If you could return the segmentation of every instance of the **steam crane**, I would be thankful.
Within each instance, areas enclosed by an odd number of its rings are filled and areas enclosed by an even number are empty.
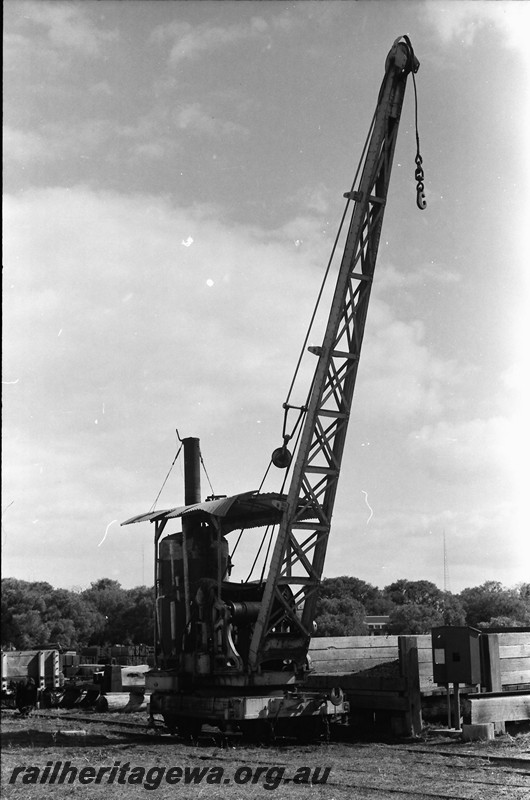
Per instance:
[[[197,734],[203,722],[255,732],[261,726],[297,732],[315,730],[349,711],[340,691],[328,694],[303,688],[309,667],[307,653],[313,632],[316,600],[323,570],[363,337],[407,78],[420,67],[407,36],[396,39],[388,55],[375,112],[352,188],[344,195],[347,201],[343,219],[350,222],[342,237],[343,249],[322,346],[308,348],[318,359],[306,402],[299,407],[286,402],[282,447],[275,449],[270,462],[291,475],[287,494],[256,491],[201,500],[199,441],[192,437],[182,440],[184,455],[185,506],[138,515],[121,524],[150,520],[155,526],[155,633],[156,667],[146,677],[146,687],[151,690],[151,715],[162,714],[168,729]],[[230,582],[229,533],[260,527],[276,533],[266,581]],[[417,205],[421,210],[426,206],[418,134],[416,159]],[[166,526],[180,518],[182,530],[163,536]],[[286,431],[289,412],[299,412],[291,434]],[[340,239],[338,235],[328,270]],[[287,447],[293,440],[293,455]]]

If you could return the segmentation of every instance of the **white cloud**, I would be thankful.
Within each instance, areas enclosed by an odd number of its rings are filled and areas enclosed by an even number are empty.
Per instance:
[[[382,416],[404,421],[419,417],[430,419],[435,418],[445,410],[449,393],[463,378],[455,362],[441,359],[431,352],[425,341],[425,324],[418,320],[403,321],[396,319],[390,305],[374,296],[368,315],[367,332],[363,346],[362,365],[363,385],[361,397],[363,412],[372,417]]]
[[[173,42],[169,58],[170,65],[174,66],[183,60],[195,58],[202,53],[209,52],[251,39],[263,39],[270,36],[271,32],[290,33],[298,23],[288,14],[283,13],[272,16],[269,22],[261,17],[254,17],[248,21],[227,25],[217,25],[206,23],[194,26],[187,22],[174,21],[173,23],[155,28],[151,36],[153,42],[160,43],[168,40]]]
[[[46,138],[39,133],[34,131],[27,131],[16,129],[9,125],[4,125],[3,134],[4,155],[5,161],[13,161],[25,165],[31,162],[46,160],[53,160],[55,156],[47,145]]]
[[[355,502],[351,497],[344,510],[337,509],[333,521],[332,540],[326,559],[326,575],[353,574],[343,566],[352,563],[352,552],[357,552],[354,574],[362,574],[363,579],[382,587],[401,577],[411,580],[430,580],[443,589],[444,583],[444,534],[446,542],[448,590],[458,592],[467,586],[478,585],[488,579],[498,580],[508,585],[515,585],[525,573],[521,568],[530,552],[526,529],[518,526],[515,506],[500,493],[493,493],[478,500],[459,503],[450,495],[439,502],[430,494],[428,503],[411,474],[402,484],[408,491],[399,507],[382,503],[386,487],[369,493],[369,499],[375,513],[367,524],[369,512],[361,492],[357,491]]]
[[[122,128],[109,120],[101,119],[93,119],[89,121],[47,123],[40,126],[38,130],[24,130],[6,126],[5,131],[5,157],[7,164],[11,161],[23,165],[31,165],[36,162],[49,161],[63,161],[66,157],[78,159],[92,155],[98,148],[113,141],[124,133]]]
[[[92,57],[101,55],[103,46],[117,39],[118,35],[116,31],[103,30],[96,27],[85,12],[82,4],[55,2],[34,2],[28,0],[17,4],[19,12],[19,24],[29,31],[32,25],[45,29],[50,44],[56,48],[75,51],[79,54]]]
[[[194,130],[211,136],[239,134],[248,134],[248,129],[243,126],[228,120],[221,119],[212,113],[205,110],[201,103],[191,103],[181,108],[173,114],[177,127],[181,130]]]
[[[516,436],[511,422],[502,416],[488,419],[473,419],[460,422],[451,422],[443,419],[432,425],[426,425],[409,436],[409,447],[414,457],[418,458],[428,473],[436,479],[458,484],[471,478],[477,480],[492,479],[504,487],[513,477]]]
[[[142,160],[147,159],[155,161],[161,161],[167,158],[169,154],[178,149],[178,144],[169,137],[164,137],[158,136],[157,140],[151,141],[132,143],[128,151],[130,156],[130,161],[134,162],[138,160]]]
[[[64,537],[84,538],[88,530],[96,548],[109,521],[148,510],[172,459],[176,426],[183,435],[200,435],[215,492],[239,491],[258,487],[272,449],[280,443],[283,403],[318,289],[328,241],[314,232],[314,220],[301,217],[274,232],[225,223],[215,207],[182,208],[164,199],[144,195],[128,196],[76,187],[27,191],[5,200],[4,373],[12,383],[4,387],[5,497],[12,501],[10,528],[22,547],[31,547],[38,528],[27,526],[30,512],[39,518],[38,539],[62,544]],[[512,430],[504,418],[453,423],[439,419],[447,409],[447,390],[463,379],[455,364],[439,359],[428,349],[422,322],[397,320],[392,307],[374,295],[369,312],[355,407],[355,429],[392,430],[404,442],[411,419],[426,419],[397,459],[405,472],[411,467],[442,482],[488,478],[506,466]],[[366,527],[366,508],[360,493],[357,515],[375,543],[393,527],[370,482],[365,483],[375,515]],[[424,517],[403,514],[399,527],[404,536],[429,526],[436,511]],[[160,505],[178,505],[182,482],[177,474],[167,488]],[[123,541],[115,531],[99,550],[119,560]],[[295,247],[294,233],[307,237],[307,246]],[[335,530],[347,530],[338,508]],[[343,535],[338,532],[335,551],[339,552]]]
[[[271,451],[280,441],[283,402],[318,288],[324,241],[311,243],[306,250],[293,246],[291,223],[273,235],[254,228],[227,226],[214,208],[180,208],[163,199],[140,195],[129,197],[78,188],[29,191],[18,197],[6,197],[4,345],[4,374],[14,383],[4,387],[4,495],[10,506],[6,569],[19,570],[21,548],[51,559],[46,574],[58,584],[57,564],[69,565],[66,543],[79,540],[87,570],[77,583],[105,573],[113,560],[123,568],[123,544],[127,540],[130,578],[122,582],[141,583],[142,547],[150,553],[150,530],[115,529],[98,550],[108,522],[148,510],[176,451],[175,427],[184,435],[200,435],[207,467],[217,493],[258,487]],[[507,467],[511,426],[500,418],[459,423],[430,422],[411,435],[398,460],[415,484],[408,500],[411,510],[391,510],[368,472],[365,477],[374,516],[366,525],[367,510],[360,492],[356,506],[338,499],[333,549],[326,564],[330,574],[341,570],[340,554],[351,552],[351,525],[363,544],[362,576],[382,586],[394,579],[399,564],[403,576],[439,580],[429,562],[433,550],[428,532],[442,526],[467,533],[470,552],[480,539],[483,552],[495,553],[499,525],[514,526],[508,510],[501,520],[491,507],[483,508],[475,501],[466,509],[420,511],[415,474],[426,473],[442,482],[463,481],[471,486]],[[374,296],[370,310],[355,412],[356,428],[363,430],[365,419],[396,425],[420,414],[435,418],[445,410],[444,391],[457,378],[455,365],[436,359],[426,346],[422,323],[397,321],[390,306]],[[176,469],[158,505],[168,507],[182,501],[180,468]],[[413,539],[418,553],[416,574],[403,554]],[[473,585],[470,571],[458,570],[453,577],[464,585]],[[502,579],[508,582],[515,569],[506,558]],[[345,470],[344,481],[352,485],[351,465]],[[381,553],[388,554],[389,580]],[[388,530],[399,547],[388,543]],[[192,237],[193,247],[181,246]]]
[[[319,215],[320,219],[315,221],[316,224],[321,224],[321,217],[328,214],[334,198],[328,185],[321,183],[318,185],[306,185],[299,189],[290,200],[294,208],[307,210],[315,213]],[[336,219],[332,221],[336,226]]]
[[[192,58],[203,52],[213,50],[262,33],[260,27],[241,23],[229,26],[212,25],[204,23],[195,27],[187,22],[174,21],[173,23],[155,28],[151,37],[152,41],[158,43],[166,41],[173,41],[169,59],[170,64],[174,65],[184,59]]]
[[[109,97],[113,96],[114,93],[111,85],[108,81],[104,80],[91,84],[89,88],[90,93],[96,96],[99,95]]]
[[[126,197],[81,188],[36,190],[5,199],[5,224],[4,371],[14,383],[4,387],[4,496],[15,501],[11,510],[9,565],[19,550],[35,552],[36,526],[28,527],[28,514],[39,516],[38,541],[47,541],[52,572],[65,542],[94,537],[96,547],[110,519],[124,518],[149,507],[171,460],[176,426],[185,435],[202,435],[205,458],[217,492],[257,488],[281,430],[281,404],[294,364],[293,339],[300,343],[307,313],[293,316],[290,299],[297,290],[303,309],[310,309],[311,286],[298,287],[301,263],[295,248],[271,241],[256,230],[227,228],[210,209],[182,209],[150,196]],[[122,538],[109,536],[104,549],[119,564]],[[181,481],[177,478],[165,489],[172,505],[180,501]],[[216,465],[207,460],[211,438],[215,439]],[[192,236],[193,246],[185,249],[180,242]],[[32,464],[44,467],[36,481]]]
[[[436,265],[432,262],[418,267],[408,266],[406,271],[400,270],[392,263],[386,263],[383,269],[378,270],[376,289],[378,292],[387,291],[393,291],[397,289],[412,289],[419,286],[452,285],[462,282],[462,274],[448,267],[444,264]]]
[[[44,123],[36,129],[26,130],[7,125],[4,129],[4,156],[6,164],[17,169],[54,162],[59,164],[67,159],[75,161],[95,157],[105,150],[105,159],[117,163],[147,159],[159,160],[172,157],[181,150],[183,137],[186,132],[194,132],[211,137],[247,136],[248,129],[237,123],[219,116],[199,103],[190,103],[173,112],[166,107],[157,106],[131,124],[124,125],[113,119],[66,120]]]
[[[6,217],[10,222],[5,244],[7,281],[14,287],[6,298],[6,323],[9,329],[5,353],[10,365],[21,373],[21,383],[32,387],[26,398],[29,410],[34,393],[47,424],[70,433],[83,415],[89,424],[88,408],[104,393],[122,391],[133,415],[146,403],[145,392],[162,393],[159,402],[174,404],[169,394],[186,384],[189,398],[216,409],[209,422],[215,429],[228,423],[224,405],[232,403],[235,384],[243,386],[241,404],[260,406],[275,390],[270,383],[270,370],[278,374],[277,353],[283,342],[279,332],[272,338],[268,327],[277,315],[284,337],[303,330],[306,315],[295,321],[287,310],[302,266],[294,247],[265,240],[265,236],[247,229],[230,230],[203,209],[184,210],[157,199],[145,197],[130,198],[78,188],[27,192],[20,198],[6,200]],[[61,419],[58,409],[70,409],[75,416]],[[193,247],[183,249],[181,242],[192,235]],[[285,387],[290,369],[287,363],[283,369]],[[55,305],[43,301],[53,291]],[[209,291],[206,280],[215,282]]]
[[[473,44],[478,33],[485,29],[495,29],[500,35],[501,43],[516,50],[528,60],[528,36],[530,29],[530,9],[526,0],[458,0],[445,1],[441,0],[429,0],[424,7],[425,18],[434,28],[444,43],[458,42],[468,47]]]
[[[178,208],[161,199],[140,196],[127,198],[77,187],[71,190],[60,189],[26,192],[23,197],[6,199],[6,281],[13,277],[12,296],[6,295],[6,321],[11,320],[5,354],[22,381],[36,380],[35,391],[53,408],[61,408],[65,395],[81,406],[120,386],[134,415],[146,401],[134,386],[163,393],[163,403],[170,403],[171,382],[165,363],[185,374],[190,396],[204,407],[218,407],[209,424],[217,428],[228,423],[235,384],[245,386],[240,403],[248,408],[279,407],[283,401],[317,294],[330,241],[315,230],[314,219],[299,217],[275,232],[224,225],[216,208]],[[435,419],[447,409],[448,395],[466,376],[454,363],[435,356],[426,344],[424,326],[419,320],[398,321],[391,306],[374,295],[369,312],[355,413],[363,417],[399,420]],[[312,355],[307,357],[302,375],[300,401],[305,400],[306,379],[315,365]],[[318,345],[327,301],[310,342]],[[52,385],[45,378],[50,372],[58,377]],[[78,374],[77,360],[86,365]],[[193,247],[181,246],[192,237]]]

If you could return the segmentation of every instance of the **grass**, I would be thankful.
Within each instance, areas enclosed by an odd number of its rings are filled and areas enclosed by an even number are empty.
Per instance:
[[[489,743],[464,743],[432,736],[427,728],[423,741],[416,743],[345,742],[298,745],[293,742],[267,747],[252,746],[235,738],[229,745],[206,735],[194,744],[169,736],[131,737],[131,721],[145,722],[145,715],[111,715],[112,722],[124,724],[105,728],[95,721],[106,717],[87,713],[85,717],[95,722],[79,722],[67,711],[20,719],[12,712],[6,712],[3,721],[2,797],[11,800],[40,800],[45,797],[120,800],[153,795],[159,800],[173,800],[177,796],[186,800],[260,800],[275,796],[284,800],[383,800],[391,798],[417,800],[457,797],[466,800],[526,800],[530,795],[530,772],[524,773],[525,762],[530,768],[530,731],[521,726]],[[8,782],[16,767],[38,767],[40,779],[47,764],[67,761],[78,770],[107,768],[100,783],[78,784],[21,783],[24,772],[20,772],[14,784]],[[294,777],[301,768],[321,769],[320,776],[326,766],[331,769],[326,783],[313,785],[282,780]],[[131,766],[124,776],[141,778],[140,770],[132,772],[134,766],[145,771],[141,783],[107,784],[105,780],[113,766],[122,767],[127,763]],[[197,775],[203,770],[203,780],[198,784],[166,783],[167,770],[172,767]],[[493,762],[499,756],[514,760],[514,765]],[[234,781],[237,769],[243,782]],[[174,772],[169,777],[178,778],[180,773]]]

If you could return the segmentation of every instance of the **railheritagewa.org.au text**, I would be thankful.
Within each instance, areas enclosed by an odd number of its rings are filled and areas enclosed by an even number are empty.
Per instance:
[[[70,761],[48,761],[44,767],[26,765],[14,767],[9,780],[9,784],[34,785],[43,784],[70,785],[74,784],[81,785],[99,784],[108,785],[140,785],[149,790],[156,790],[162,785],[186,785],[259,784],[262,789],[275,790],[288,783],[303,785],[320,785],[326,783],[331,771],[331,767],[311,766],[300,766],[289,771],[285,766],[251,766],[247,765],[235,766],[229,770],[221,766],[135,766],[128,762],[115,761],[112,766],[93,766],[89,765],[77,766]]]

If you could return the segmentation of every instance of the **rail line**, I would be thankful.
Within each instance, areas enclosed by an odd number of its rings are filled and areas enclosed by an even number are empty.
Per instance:
[[[162,724],[151,730],[146,722],[119,720],[94,714],[56,714],[33,712],[32,717],[90,724],[115,729],[125,729],[134,739],[147,740],[151,742],[166,740],[185,744],[190,741],[181,736],[170,734]],[[504,766],[519,770],[524,774],[530,772],[530,755],[510,756],[481,752],[449,751],[443,747],[426,747],[419,745],[409,745],[391,744],[391,752],[405,752],[413,755],[434,756],[457,759],[472,760],[497,767]],[[194,740],[194,745],[207,746],[212,743],[212,739],[225,745],[229,742],[243,741],[247,747],[253,745],[238,733],[212,731],[202,733],[198,740]],[[372,747],[373,744],[331,741],[325,744],[328,748],[336,745],[362,747]],[[274,750],[277,744],[260,745],[260,750]],[[296,743],[287,743],[281,739],[281,747],[297,747]],[[467,769],[466,765],[462,764],[461,769]]]
[[[325,785],[338,797],[346,796],[384,800],[391,797],[415,800],[471,800],[479,796],[487,800],[507,795],[517,800],[528,797],[530,758],[524,751],[519,755],[495,754],[481,748],[480,752],[460,751],[445,743],[430,746],[426,743],[332,742],[301,746],[293,740],[280,740],[276,743],[260,746],[247,742],[241,734],[222,734],[217,731],[203,731],[198,739],[193,740],[169,734],[162,725],[155,731],[147,729],[147,719],[114,719],[114,715],[98,713],[78,713],[68,710],[53,712],[34,711],[29,719],[54,721],[59,731],[75,725],[91,727],[84,745],[80,740],[63,741],[61,746],[91,748],[100,733],[109,732],[106,749],[115,747],[115,754],[124,748],[136,746],[152,755],[160,747],[171,759],[179,752],[181,758],[227,766],[237,759],[240,764],[290,767],[292,763],[318,751],[322,759],[334,765],[332,775]]]

